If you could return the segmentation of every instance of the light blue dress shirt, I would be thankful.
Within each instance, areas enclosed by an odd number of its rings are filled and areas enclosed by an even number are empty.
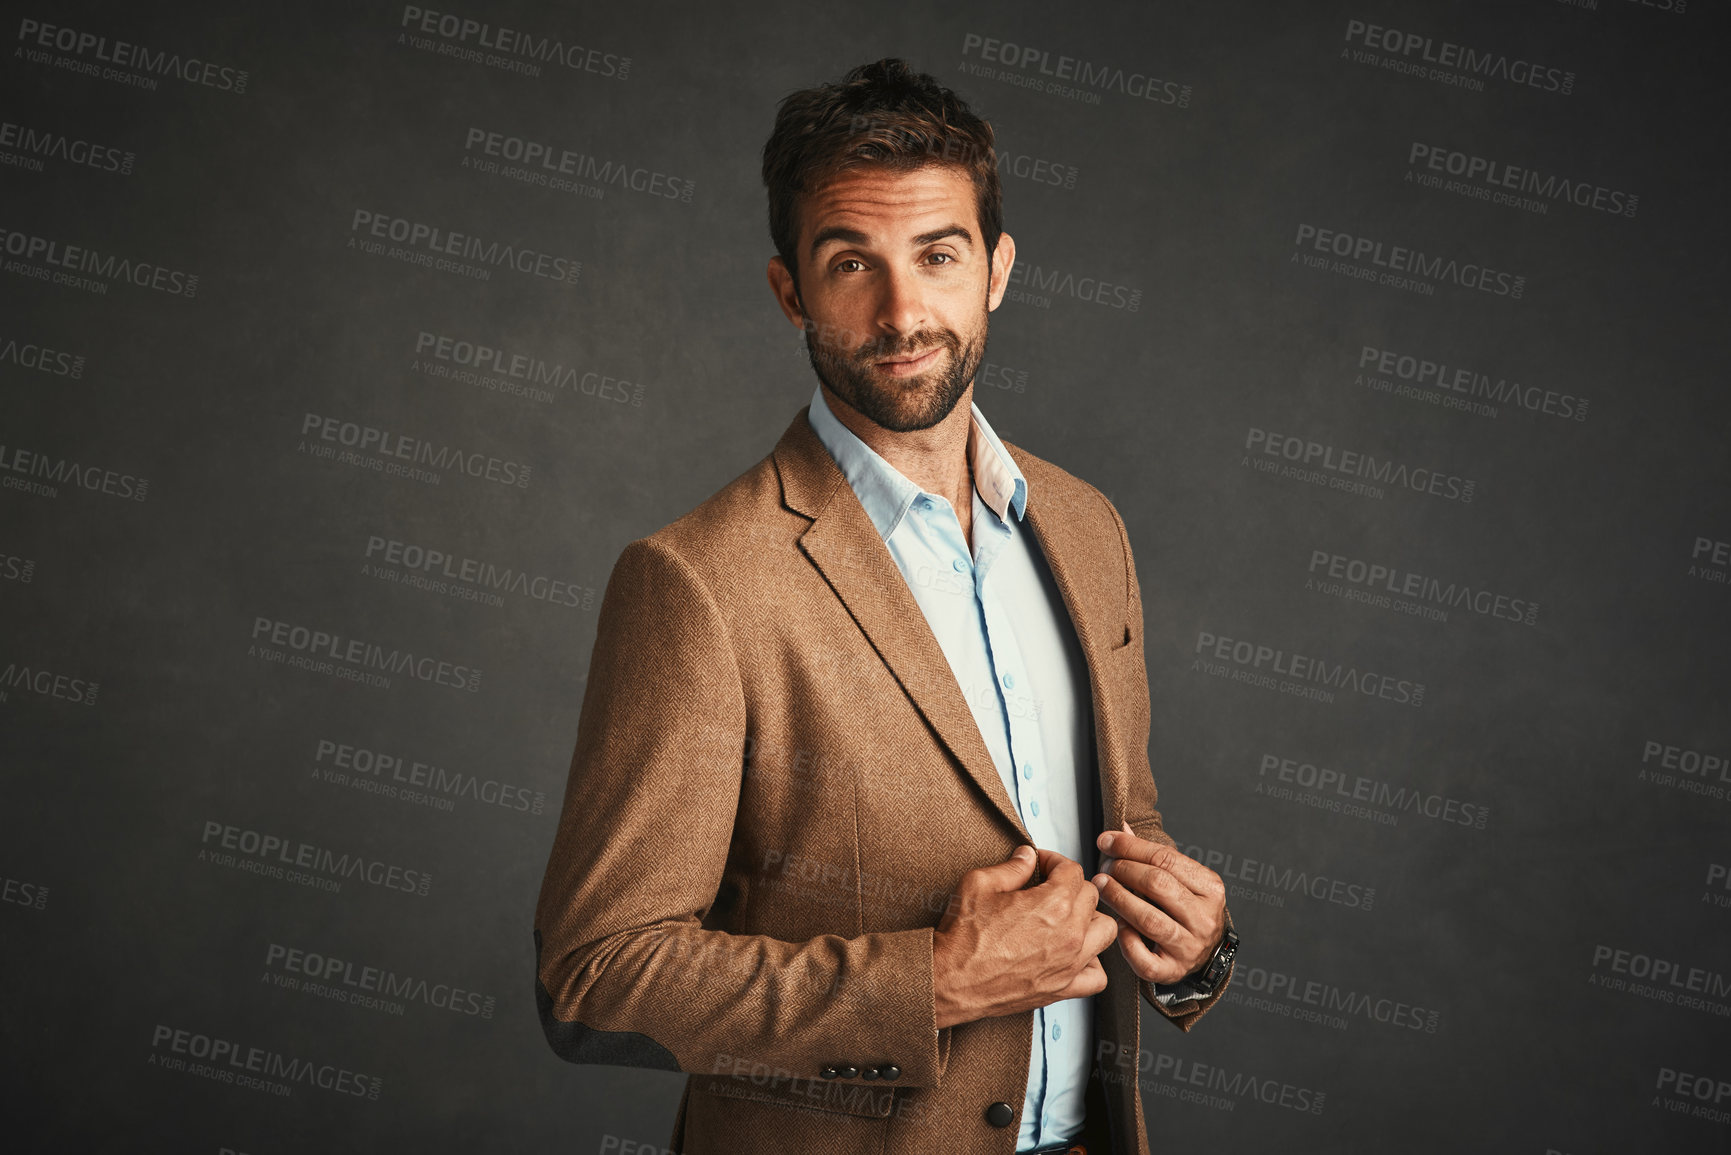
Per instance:
[[[972,408],[967,451],[973,471],[972,548],[964,541],[958,517],[946,497],[923,491],[842,424],[828,407],[819,385],[812,395],[808,421],[841,470],[889,549],[954,672],[1003,783],[1035,845],[1059,851],[1092,873],[1098,860],[1091,833],[1097,789],[1088,676],[1075,631],[1037,542],[1022,522],[1028,484],[975,404]],[[1031,1058],[1018,1141],[1018,1151],[1079,1138],[1083,1128],[1092,1043],[1090,1001],[1079,997],[1034,1010]]]

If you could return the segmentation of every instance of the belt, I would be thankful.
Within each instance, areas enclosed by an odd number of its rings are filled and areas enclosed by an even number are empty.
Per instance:
[[[1022,1153],[1022,1155],[1088,1155],[1088,1148],[1081,1140],[1068,1142],[1039,1147],[1028,1153]]]

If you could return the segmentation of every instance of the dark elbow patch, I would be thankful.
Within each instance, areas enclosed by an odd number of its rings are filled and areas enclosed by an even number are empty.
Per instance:
[[[681,1069],[675,1056],[666,1048],[647,1035],[631,1031],[608,1031],[591,1028],[580,1022],[560,1020],[555,1016],[552,996],[539,978],[539,961],[541,950],[541,935],[537,929],[535,935],[537,971],[536,986],[536,1005],[544,1033],[550,1046],[561,1058],[574,1063],[615,1065],[677,1071]]]

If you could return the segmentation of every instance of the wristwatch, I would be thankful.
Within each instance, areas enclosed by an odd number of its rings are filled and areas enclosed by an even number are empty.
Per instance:
[[[1230,969],[1239,945],[1239,937],[1229,925],[1225,930],[1221,942],[1205,964],[1186,978],[1185,982],[1203,995],[1211,994],[1219,983],[1224,979]]]

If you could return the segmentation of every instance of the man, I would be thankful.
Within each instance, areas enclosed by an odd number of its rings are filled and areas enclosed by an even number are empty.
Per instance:
[[[684,517],[624,549],[604,595],[567,792],[536,915],[537,998],[549,1042],[565,1059],[691,1071],[669,1146],[679,1152],[1148,1152],[1137,1081],[1141,1000],[1187,1031],[1225,989],[1234,950],[1219,877],[1181,854],[1163,830],[1147,756],[1149,713],[1140,593],[1122,520],[1103,494],[1063,470],[997,438],[972,399],[973,380],[1016,254],[1002,221],[991,129],[930,77],[888,59],[784,100],[763,157],[776,255],[767,273],[780,308],[802,330],[820,383],[769,456]]]

